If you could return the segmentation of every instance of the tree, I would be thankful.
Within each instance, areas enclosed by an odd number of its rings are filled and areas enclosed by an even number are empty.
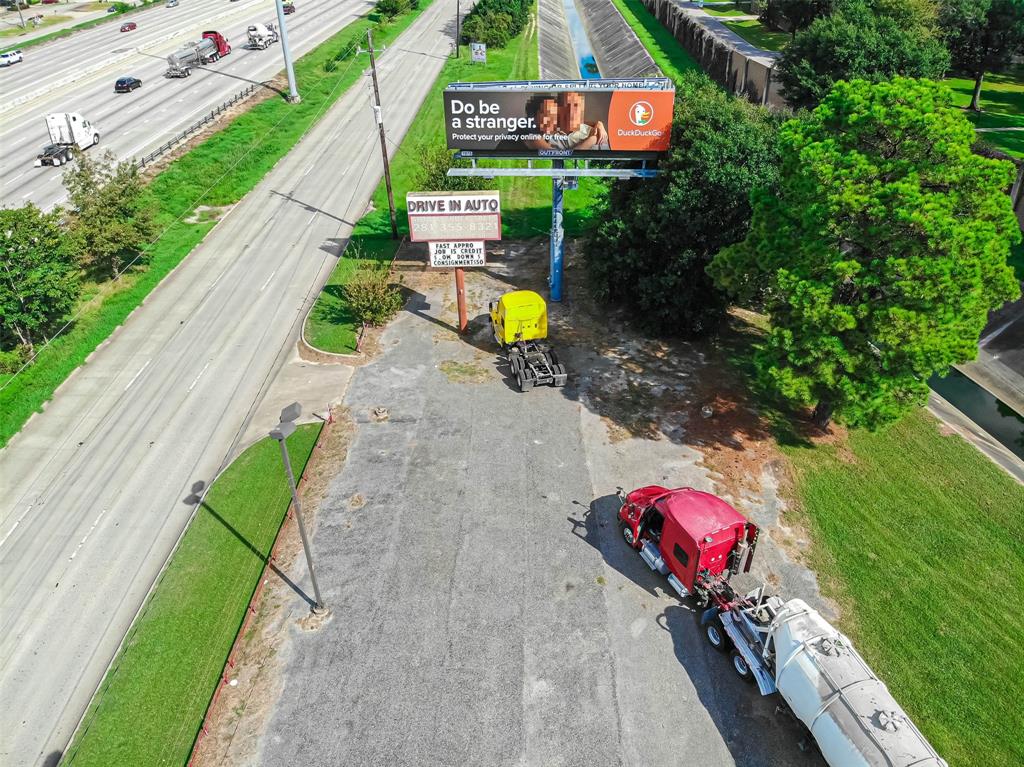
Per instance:
[[[789,23],[791,36],[795,37],[796,33],[810,25],[815,19],[830,13],[832,5],[832,0],[775,0],[766,7],[770,15],[772,11],[778,11]]]
[[[116,276],[125,264],[135,257],[153,233],[152,209],[145,197],[144,187],[134,164],[129,161],[118,163],[110,151],[98,157],[76,151],[76,164],[64,174],[63,180],[71,202],[70,220],[71,230],[81,239],[83,250],[83,265],[105,276]]]
[[[0,346],[5,351],[22,345],[30,354],[39,338],[45,339],[59,326],[78,298],[80,289],[78,269],[76,263],[76,243],[61,224],[61,210],[45,213],[31,203],[17,209],[0,208],[0,238],[3,242],[0,282]]]
[[[834,83],[840,80],[863,79],[877,82],[898,75],[938,79],[944,75],[949,63],[949,54],[942,42],[925,25],[907,23],[906,19],[880,12],[867,0],[842,0],[830,16],[816,19],[808,28],[798,33],[784,50],[777,66],[783,95],[791,106],[812,108],[828,93]]]
[[[415,188],[420,190],[450,192],[479,190],[486,188],[488,182],[481,177],[467,176],[447,176],[448,170],[454,167],[471,167],[469,160],[456,160],[451,152],[441,143],[425,143],[418,147],[417,155],[419,159],[420,172],[418,173]]]
[[[926,80],[897,78],[887,83],[841,82],[806,119],[786,122],[780,133],[783,160],[780,188],[775,192],[756,192],[750,236],[718,254],[709,270],[718,285],[743,301],[761,301],[772,326],[755,359],[762,380],[795,404],[816,405],[815,419],[824,426],[833,412],[849,424],[875,427],[896,419],[927,398],[927,379],[973,357],[989,311],[1020,294],[1006,257],[1021,236],[1007,192],[1015,176],[1013,164],[972,154],[974,130],[962,111],[952,108],[949,88]]]
[[[974,78],[975,82],[970,109],[980,111],[980,98],[984,76],[988,72],[998,72],[1009,64],[1013,56],[1024,49],[1024,0],[945,0],[942,7],[941,24],[946,33],[954,66]]]
[[[596,294],[602,299],[625,303],[640,326],[660,334],[693,336],[715,329],[723,316],[727,303],[705,273],[705,267],[719,248],[742,239],[747,233],[751,211],[749,196],[753,188],[772,188],[776,184],[779,161],[776,133],[780,119],[766,110],[727,95],[703,74],[688,73],[678,85],[671,151],[659,163],[660,174],[652,179],[615,181],[594,216],[597,225],[582,243],[586,268]]]

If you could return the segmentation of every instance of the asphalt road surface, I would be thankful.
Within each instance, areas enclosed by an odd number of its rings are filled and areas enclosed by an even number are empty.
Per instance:
[[[0,454],[0,474],[6,489],[0,502],[0,674],[0,740],[0,763],[17,766],[50,763],[63,749],[150,586],[189,518],[192,508],[181,503],[194,480],[210,480],[222,464],[297,338],[302,318],[335,263],[343,240],[364,210],[382,172],[378,134],[362,83],[358,83],[250,195],[237,205],[194,252],[60,390],[44,414],[34,417]],[[378,70],[392,147],[401,139],[443,63],[454,29],[455,4],[436,1],[379,59]]]
[[[251,84],[266,81],[284,68],[280,43],[261,51],[246,49],[246,27],[255,22],[277,21],[272,0],[183,0],[178,7],[158,9],[130,16],[139,28],[123,34],[117,21],[80,31],[67,38],[26,50],[24,62],[0,70],[0,195],[3,205],[18,206],[30,201],[46,209],[65,198],[61,168],[32,166],[37,154],[48,142],[44,116],[53,112],[78,112],[93,123],[101,135],[100,144],[88,151],[108,149],[122,159],[143,156],[189,126],[213,108]],[[286,17],[292,56],[300,56],[373,7],[371,0],[299,0],[296,13]],[[166,57],[187,42],[198,40],[210,28],[228,37],[233,51],[221,60],[194,71],[190,78],[165,78]],[[114,93],[114,81],[125,74],[141,78],[144,86],[128,94]]]

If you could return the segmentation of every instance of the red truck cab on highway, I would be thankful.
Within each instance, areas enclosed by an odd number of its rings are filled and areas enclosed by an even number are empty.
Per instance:
[[[206,31],[202,33],[202,39],[210,39],[216,44],[218,56],[221,57],[228,55],[231,51],[231,46],[226,38],[216,31]]]
[[[681,597],[695,596],[701,604],[707,604],[717,586],[737,572],[749,570],[758,536],[758,528],[722,499],[714,495],[689,488],[670,489],[652,484],[619,496],[623,502],[619,512],[619,520],[625,541],[638,552],[651,568],[667,576],[670,584]]]

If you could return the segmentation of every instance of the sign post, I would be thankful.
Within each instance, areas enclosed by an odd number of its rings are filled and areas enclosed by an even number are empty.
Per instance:
[[[500,198],[498,191],[445,193],[411,192],[406,196],[411,242],[428,242],[430,268],[454,269],[460,333],[466,332],[468,324],[464,275],[464,268],[486,266],[485,240],[501,240]]]

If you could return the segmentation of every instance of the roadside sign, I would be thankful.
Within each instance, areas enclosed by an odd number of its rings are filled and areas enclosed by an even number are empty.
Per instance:
[[[482,43],[470,43],[471,57],[472,62],[477,63],[482,63],[486,64],[487,59],[486,44]]]
[[[486,261],[484,241],[431,241],[429,245],[430,266],[434,268],[445,269],[486,266]]]
[[[501,240],[500,196],[498,190],[485,191],[446,193],[420,192],[407,193],[407,208],[411,242],[433,241],[468,241]]]

